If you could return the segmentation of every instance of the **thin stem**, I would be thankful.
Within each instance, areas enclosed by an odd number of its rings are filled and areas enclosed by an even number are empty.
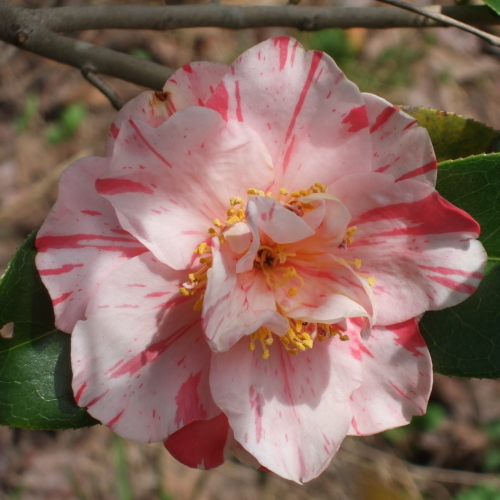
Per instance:
[[[429,8],[421,8],[400,0],[378,0],[381,2],[385,3],[416,13],[434,20],[445,25],[457,28],[475,35],[483,39],[494,46],[500,47],[500,37],[495,36],[473,27],[468,24],[463,23],[452,18],[434,11]]]
[[[112,105],[116,110],[120,110],[123,106],[124,102],[115,91],[99,78],[95,71],[92,67],[87,66],[82,69],[81,72],[85,79],[90,83],[96,87],[102,94],[106,96]]]
[[[161,90],[165,82],[172,74],[172,70],[150,61],[133,57],[116,51],[74,39],[55,33],[44,26],[37,17],[36,12],[0,1],[0,39],[28,51],[80,69],[91,67],[98,73],[116,77],[139,85]]]

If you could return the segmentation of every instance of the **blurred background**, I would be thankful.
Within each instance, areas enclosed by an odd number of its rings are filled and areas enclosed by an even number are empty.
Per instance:
[[[74,431],[47,432],[0,428],[0,500],[149,500],[270,499],[401,500],[500,500],[500,381],[453,379],[437,375],[427,415],[413,419],[410,425],[368,438],[348,438],[326,472],[303,487],[231,461],[212,471],[189,470],[171,458],[161,445],[143,445],[123,440],[102,426]],[[471,35],[452,29],[330,30],[310,34],[281,28],[234,31],[209,28],[165,32],[100,30],[73,34],[80,39],[176,68],[191,61],[204,60],[228,63],[249,47],[272,36],[288,34],[298,38],[306,48],[324,50],[362,90],[377,94],[396,104],[419,105],[461,114],[500,129],[500,52]],[[78,157],[103,155],[106,133],[116,113],[105,97],[75,70],[0,42],[0,273],[19,244],[43,220],[57,196],[57,181],[62,170]],[[10,0],[17,4],[33,8],[108,2],[104,0]],[[118,80],[103,78],[126,101],[145,89]],[[371,1],[302,0],[301,5],[364,5],[377,4]],[[281,4],[287,0],[221,0],[233,4]],[[141,3],[163,5],[159,0]]]

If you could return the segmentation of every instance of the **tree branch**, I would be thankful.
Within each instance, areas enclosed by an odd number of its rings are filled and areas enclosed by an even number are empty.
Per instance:
[[[444,26],[440,21],[428,17],[429,7],[424,16],[398,9],[382,7],[361,8],[349,7],[301,7],[294,5],[245,7],[219,4],[215,2],[200,5],[158,6],[97,5],[78,7],[63,7],[40,9],[26,9],[0,0],[0,39],[23,49],[82,70],[92,67],[92,73],[108,75],[157,90],[161,89],[173,71],[155,63],[64,36],[58,33],[95,29],[143,29],[162,30],[195,27],[215,27],[238,29],[276,26],[289,27],[310,31],[328,28],[343,28],[362,27],[371,28],[426,27]],[[488,6],[434,6],[435,11],[459,21],[464,21],[471,25],[489,25],[500,24],[500,18]]]
[[[26,50],[62,63],[70,65],[81,70],[86,67],[92,67],[95,72],[119,78],[140,85],[160,90],[173,71],[158,64],[84,42],[72,39],[55,33],[43,26],[37,16],[37,12],[22,8],[0,1],[0,39]]]
[[[244,7],[212,3],[197,5],[165,6],[96,5],[77,7],[63,7],[40,9],[36,11],[37,18],[48,28],[58,32],[64,32],[94,29],[142,29],[163,30],[196,27],[216,27],[234,29],[254,28],[275,26],[296,28],[300,30],[311,31],[329,28],[349,28],[356,27],[377,28],[430,27],[442,26],[441,23],[423,16],[388,7],[369,7],[365,8],[347,7],[302,7],[293,5]],[[436,6],[436,12],[472,25],[489,25],[500,24],[500,18],[488,6]]]
[[[448,26],[457,28],[475,35],[483,39],[492,45],[500,47],[500,38],[473,27],[468,24],[463,23],[451,18],[451,17],[438,13],[433,12],[429,9],[421,8],[400,0],[378,0],[381,2],[422,15]]]
[[[95,71],[93,67],[87,66],[80,70],[82,74],[87,81],[93,85],[105,96],[106,96],[112,105],[116,110],[120,110],[123,107],[124,103],[123,101],[115,91],[99,78]]]

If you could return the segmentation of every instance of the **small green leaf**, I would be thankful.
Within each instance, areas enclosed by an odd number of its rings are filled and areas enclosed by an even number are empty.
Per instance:
[[[421,331],[429,347],[435,371],[448,375],[483,378],[500,378],[500,173],[500,153],[470,157],[465,159],[445,162],[439,165],[437,189],[444,197],[473,216],[481,224],[481,234],[480,238],[488,254],[488,262],[484,278],[476,292],[464,302],[454,307],[440,311],[426,313],[420,324]]]
[[[490,7],[495,13],[500,15],[500,0],[484,0],[484,3]]]
[[[39,277],[34,260],[37,251],[34,245],[36,231],[18,249],[0,283],[0,323],[3,335],[8,328],[14,322],[14,329],[12,338],[0,338],[0,425],[48,430],[85,427],[98,423],[83,409],[78,407],[74,400],[71,385],[72,375],[70,361],[70,336],[56,329],[54,325],[53,307],[49,296]]]
[[[74,135],[80,126],[87,112],[86,107],[80,103],[73,103],[63,109],[57,123],[51,125],[46,132],[46,137],[47,141],[53,144],[56,144]]]
[[[429,133],[434,147],[438,162],[463,158],[484,153],[500,152],[500,132],[482,123],[448,112],[435,110],[417,106],[401,106],[402,110],[415,118],[420,126],[426,128]]]

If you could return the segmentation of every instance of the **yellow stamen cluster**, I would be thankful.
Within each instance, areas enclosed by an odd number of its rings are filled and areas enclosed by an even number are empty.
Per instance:
[[[341,246],[345,248],[348,244],[352,244],[354,241],[353,235],[354,235],[357,229],[357,226],[352,226],[346,230],[343,242]],[[375,277],[366,275],[365,273],[356,272],[357,275],[367,280],[370,287],[375,285]],[[352,261],[348,261],[343,259],[339,259],[349,265],[353,266],[357,269],[361,268],[362,263],[360,259],[355,259]]]
[[[349,340],[349,336],[346,334],[344,334],[334,325],[319,323],[317,326],[317,337],[318,341],[322,342],[329,338],[333,337],[336,335],[338,335],[341,341],[345,341]]]
[[[201,255],[199,262],[203,266],[195,272],[189,274],[188,277],[189,281],[185,282],[179,289],[180,293],[184,296],[194,295],[200,291],[202,291],[194,306],[194,311],[200,311],[203,305],[203,301],[205,294],[205,289],[207,282],[207,272],[212,265],[212,251],[210,246],[206,242],[202,242],[199,246],[195,248],[194,253]]]
[[[245,213],[243,207],[244,203],[241,197],[234,197],[230,199],[230,203],[231,207],[236,207],[228,209],[227,213],[227,217],[226,224],[228,226],[232,225],[238,222],[241,222],[245,220]]]
[[[268,359],[270,355],[270,350],[269,352],[268,346],[272,345],[273,341],[272,332],[266,327],[260,327],[259,329],[250,335],[250,342],[248,347],[250,351],[255,351],[255,343],[257,340],[260,344],[262,349],[262,359]]]
[[[289,325],[289,327],[286,334],[280,337],[280,339],[288,353],[292,355],[297,355],[299,351],[304,351],[308,348],[313,348],[313,340],[309,333],[303,331],[303,327],[308,325],[308,323],[298,319],[293,319],[287,318]]]
[[[354,238],[353,237],[357,229],[357,226],[353,226],[347,229],[345,234],[344,241],[346,245],[351,244],[354,242]]]

